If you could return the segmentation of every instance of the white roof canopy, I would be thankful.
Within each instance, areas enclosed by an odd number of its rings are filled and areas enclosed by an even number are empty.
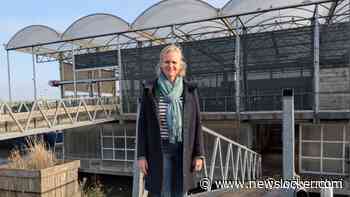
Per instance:
[[[91,37],[99,35],[112,34],[116,32],[124,32],[130,30],[129,25],[126,21],[114,15],[102,13],[90,14],[92,15],[85,16],[77,20],[65,30],[65,31],[62,35],[62,40],[67,40],[80,38],[87,37]],[[84,40],[84,43],[79,43],[88,46],[99,46],[113,42],[115,38],[115,34],[110,36],[107,36],[95,38],[88,39]]]
[[[266,12],[248,15],[240,16],[241,21],[243,22],[245,26],[255,26],[259,25],[262,27],[256,28],[249,28],[247,32],[258,32],[270,30],[276,30],[301,26],[305,25],[310,22],[302,19],[307,19],[312,17],[315,9],[315,5],[307,5],[309,6],[296,7],[296,8],[280,10]],[[221,9],[220,14],[222,16],[227,16],[236,14],[245,13],[264,10],[289,6],[300,5],[306,3],[318,2],[319,0],[277,0],[231,0]],[[327,3],[326,7],[319,7],[319,12],[320,16],[328,16],[329,10],[331,3]],[[295,21],[292,27],[290,23],[289,24],[285,24],[286,21]],[[280,25],[273,25],[274,23]]]
[[[153,5],[140,14],[131,25],[120,17],[111,14],[99,13],[88,15],[80,18],[74,22],[66,29],[62,35],[55,30],[49,27],[41,25],[32,25],[24,28],[17,32],[10,40],[6,46],[6,50],[18,50],[30,52],[30,46],[35,46],[36,52],[52,52],[70,49],[74,46],[81,47],[91,47],[112,45],[117,43],[117,34],[122,33],[119,38],[120,43],[134,43],[138,41],[153,40],[160,40],[165,37],[176,36],[181,38],[198,39],[203,39],[208,38],[205,33],[214,31],[231,30],[234,26],[232,17],[227,20],[218,19],[218,17],[237,15],[241,15],[240,19],[247,28],[248,26],[248,32],[255,32],[275,30],[292,27],[296,27],[310,23],[310,19],[303,22],[298,22],[299,19],[312,18],[315,5],[301,6],[289,9],[280,9],[273,11],[245,15],[244,13],[253,12],[286,6],[301,5],[299,4],[318,2],[318,0],[231,0],[220,10],[201,0],[163,0]],[[328,16],[331,12],[331,7],[336,5],[334,13],[341,13],[346,12],[347,5],[344,1],[340,1],[338,5],[333,2],[322,3],[319,7],[319,12],[321,16]],[[217,34],[222,37],[222,32]],[[283,24],[283,22],[289,22],[289,24]]]
[[[10,40],[7,44],[5,49],[16,48],[25,47],[34,45],[47,43],[51,42],[60,41],[60,34],[55,30],[54,29],[47,26],[41,25],[30,25],[18,31]]]

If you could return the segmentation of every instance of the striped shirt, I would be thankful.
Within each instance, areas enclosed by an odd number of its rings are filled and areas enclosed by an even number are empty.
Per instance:
[[[166,120],[166,111],[168,107],[169,104],[165,101],[165,97],[164,96],[160,96],[159,99],[158,108],[160,124],[160,133],[161,139],[169,139],[169,131],[168,126]],[[180,102],[182,105],[183,101],[183,99],[181,96],[180,98]]]

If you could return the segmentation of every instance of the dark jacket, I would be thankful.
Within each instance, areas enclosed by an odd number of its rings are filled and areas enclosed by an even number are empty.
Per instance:
[[[138,123],[138,131],[137,158],[145,157],[148,163],[148,174],[145,178],[145,188],[152,193],[159,193],[161,190],[163,177],[162,172],[163,166],[161,150],[159,118],[157,110],[157,99],[155,96],[155,92],[156,80],[144,83],[142,97],[140,101],[140,105]],[[194,170],[192,164],[192,160],[196,157],[204,157],[203,139],[201,126],[199,102],[198,98],[197,89],[195,85],[184,80],[184,89],[183,96],[184,100],[183,115],[183,186],[184,192],[186,192],[193,187],[193,176]]]

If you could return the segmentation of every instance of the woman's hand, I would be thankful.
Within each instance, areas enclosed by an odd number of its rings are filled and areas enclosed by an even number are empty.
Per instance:
[[[200,171],[202,169],[203,165],[203,160],[201,159],[194,159],[192,164],[194,168],[194,171]]]
[[[141,171],[141,173],[142,171],[144,175],[147,175],[148,169],[148,165],[147,160],[143,159],[139,160],[138,161],[138,166]]]

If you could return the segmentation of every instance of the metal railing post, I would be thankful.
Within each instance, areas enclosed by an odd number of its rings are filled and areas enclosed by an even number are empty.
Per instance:
[[[120,114],[123,115],[124,111],[123,104],[124,106],[123,97],[123,93],[124,79],[122,63],[121,51],[120,36],[121,35],[118,35],[117,39],[117,43],[118,49],[117,47],[118,55],[118,60],[119,74],[119,78],[120,84],[119,82],[120,99],[120,106],[121,106],[119,110],[120,110]],[[130,112],[129,110],[128,112]]]
[[[74,45],[72,42],[72,64],[73,76],[73,80],[74,94],[74,98],[77,98],[77,87],[76,78],[77,78],[76,74],[76,70],[75,57],[75,52]]]
[[[235,96],[236,112],[238,120],[239,123],[240,115],[240,48],[241,50],[240,43],[240,36],[238,32],[239,26],[239,19],[237,16],[236,21],[236,31],[235,50],[235,79],[236,77],[235,86]]]
[[[7,59],[7,63],[8,79],[8,97],[10,104],[12,101],[12,90],[11,81],[11,77],[10,62],[9,52],[10,51],[6,50]]]
[[[327,187],[325,188],[321,188],[321,197],[333,197],[333,188],[331,187]]]
[[[319,15],[318,6],[316,3],[315,8],[314,28],[314,38],[313,43],[314,43],[313,47],[314,51],[314,95],[314,108],[315,118],[317,119],[320,108],[319,103],[320,79],[320,64],[319,60],[320,50],[320,41],[319,22]]]
[[[32,64],[33,72],[33,76],[32,81],[33,79],[34,96],[34,100],[37,100],[37,90],[36,75],[36,71],[35,56],[34,47],[32,47]]]
[[[138,122],[140,110],[140,103],[138,103],[137,115],[136,122],[135,144],[134,162],[133,171],[133,182],[132,193],[132,197],[147,197],[147,192],[145,192],[144,187],[143,175],[140,170],[138,166],[137,153],[138,135],[137,133],[139,129],[138,126],[139,125]]]
[[[294,129],[294,102],[293,89],[284,89],[283,92],[283,129],[282,133],[283,145],[283,176],[284,180],[293,180],[294,178],[295,169],[294,164]],[[294,196],[294,192],[289,189],[288,188],[287,195],[288,197],[292,197]]]

